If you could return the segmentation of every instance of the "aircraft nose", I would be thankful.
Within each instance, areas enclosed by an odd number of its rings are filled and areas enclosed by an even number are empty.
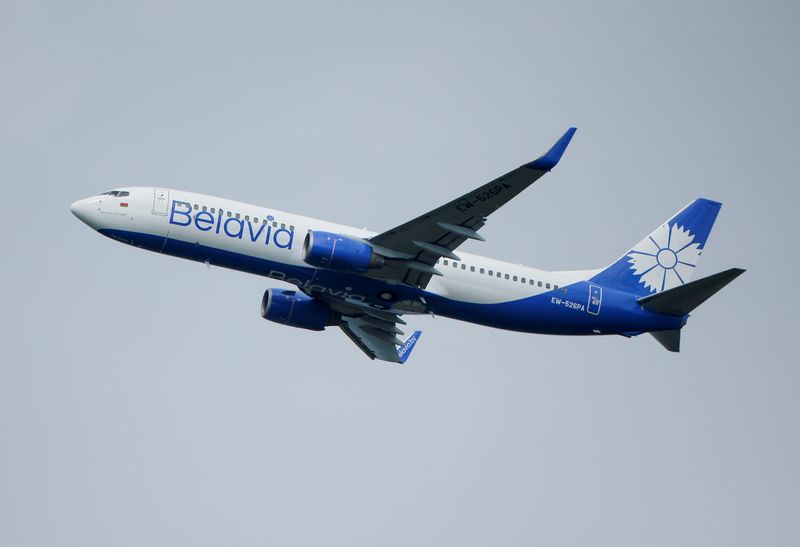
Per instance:
[[[70,205],[71,212],[81,221],[93,228],[95,228],[93,220],[91,199],[87,198],[87,199],[78,200]]]
[[[70,205],[70,209],[73,214],[79,219],[85,222],[85,200],[78,200]]]

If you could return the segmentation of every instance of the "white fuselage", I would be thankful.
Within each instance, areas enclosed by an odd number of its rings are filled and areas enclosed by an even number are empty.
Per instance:
[[[309,230],[332,232],[365,239],[376,234],[366,230],[218,197],[178,190],[141,187],[119,189],[129,192],[128,196],[98,196],[76,202],[71,209],[87,224],[113,238],[125,240],[118,233],[133,232],[171,240],[198,245],[296,267],[309,267],[302,259],[302,240]],[[426,290],[445,298],[465,302],[486,304],[515,300],[544,293],[585,279],[593,273],[583,271],[551,272],[458,251],[461,261],[441,259],[436,267],[444,275],[433,277]],[[285,277],[277,267],[274,271],[263,271],[264,276],[284,281]]]

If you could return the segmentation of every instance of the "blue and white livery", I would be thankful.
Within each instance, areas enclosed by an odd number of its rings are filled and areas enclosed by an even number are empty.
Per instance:
[[[143,249],[263,276],[284,283],[284,288],[270,288],[263,294],[261,317],[277,323],[312,330],[338,326],[369,358],[404,364],[422,334],[418,331],[402,341],[403,315],[432,314],[519,332],[571,335],[622,335],[628,337],[649,332],[669,351],[679,351],[680,333],[691,311],[745,270],[734,268],[693,282],[694,274],[721,205],[708,199],[697,198],[604,269],[577,271],[545,271],[460,252],[455,250],[468,239],[484,241],[479,232],[490,215],[556,166],[576,131],[571,127],[546,154],[434,210],[380,234],[217,197],[164,188],[141,187],[121,188],[75,202],[70,209],[80,220],[109,238]]]

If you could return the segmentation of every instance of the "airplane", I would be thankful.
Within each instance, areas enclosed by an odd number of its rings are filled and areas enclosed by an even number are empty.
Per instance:
[[[485,241],[479,232],[490,215],[558,165],[576,130],[573,126],[543,156],[414,219],[378,233],[208,195],[157,187],[123,187],[72,203],[71,212],[90,227],[113,240],[150,251],[266,277],[295,288],[268,288],[261,298],[261,317],[283,325],[318,331],[336,325],[371,359],[405,364],[421,335],[421,330],[402,340],[403,316],[429,314],[517,332],[566,335],[619,335],[630,338],[648,332],[668,351],[679,352],[681,330],[694,309],[746,270],[735,267],[695,281],[691,281],[722,203],[698,197],[605,268],[576,271],[546,271],[456,251],[466,240]]]

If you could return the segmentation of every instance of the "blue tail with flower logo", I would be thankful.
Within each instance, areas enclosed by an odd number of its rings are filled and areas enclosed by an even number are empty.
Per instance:
[[[720,209],[721,203],[699,197],[642,240],[615,262],[591,278],[593,283],[633,294],[643,309],[660,314],[684,317],[722,288],[743,273],[744,269],[734,268],[692,282],[694,273]],[[672,352],[680,351],[680,328],[649,332],[663,347]]]
[[[642,240],[615,262],[593,277],[590,282],[631,293],[637,296],[646,296],[682,286],[691,281],[712,228],[721,207],[721,203],[703,198],[698,198],[684,208]]]

